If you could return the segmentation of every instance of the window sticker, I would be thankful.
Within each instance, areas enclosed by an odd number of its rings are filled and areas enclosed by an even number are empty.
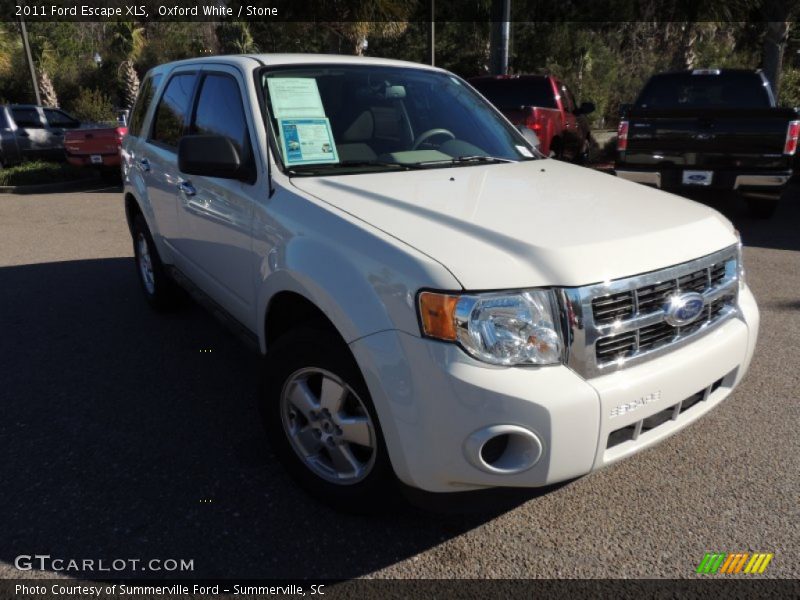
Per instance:
[[[328,118],[283,118],[278,120],[285,161],[288,166],[310,164],[338,163],[339,159]]]
[[[267,81],[272,107],[273,116],[278,119],[285,118],[302,118],[317,117],[322,118],[326,117],[316,80],[312,78],[268,78]]]
[[[528,157],[533,157],[533,153],[527,148],[523,146],[519,145],[515,145],[516,148],[523,156]]]

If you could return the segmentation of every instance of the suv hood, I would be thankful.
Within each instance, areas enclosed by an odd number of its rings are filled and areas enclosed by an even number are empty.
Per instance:
[[[585,168],[547,159],[514,163],[329,177],[292,178],[295,187],[364,221],[444,264],[465,288],[470,290],[546,286],[579,286],[651,271],[694,259],[736,243],[733,226],[716,211],[689,200]]]

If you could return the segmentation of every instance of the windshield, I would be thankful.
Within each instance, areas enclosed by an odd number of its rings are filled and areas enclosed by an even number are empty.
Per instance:
[[[276,142],[284,164],[292,175],[337,174],[462,166],[533,159],[536,153],[522,135],[506,122],[492,107],[461,80],[450,74],[429,70],[368,65],[327,65],[269,69],[262,73],[261,80]]]

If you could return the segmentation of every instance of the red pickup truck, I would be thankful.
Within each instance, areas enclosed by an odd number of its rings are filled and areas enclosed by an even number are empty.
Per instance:
[[[120,167],[120,148],[122,139],[127,132],[127,127],[121,126],[108,126],[86,129],[79,129],[67,131],[64,138],[64,146],[67,160],[71,165],[79,166],[94,167],[105,173],[116,173]]]
[[[596,109],[592,102],[585,102],[578,106],[572,93],[565,84],[552,75],[506,75],[502,76],[484,76],[472,78],[468,81],[507,117],[514,125],[527,127],[535,132],[540,141],[540,150],[547,156],[582,163],[586,158],[591,144],[591,133],[587,115]]]

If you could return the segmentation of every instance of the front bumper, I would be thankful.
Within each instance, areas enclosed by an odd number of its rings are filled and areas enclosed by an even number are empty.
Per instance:
[[[581,476],[643,450],[689,425],[727,397],[748,370],[758,333],[759,313],[752,295],[747,288],[739,294],[741,318],[732,319],[691,344],[653,360],[587,381],[565,366],[530,368],[493,367],[473,360],[455,345],[435,342],[396,331],[384,331],[357,340],[350,345],[372,395],[395,472],[404,483],[431,492],[445,492],[496,486],[531,487],[543,486]],[[521,471],[481,468],[473,458],[475,439],[487,431],[516,431],[515,427],[531,433],[539,441],[521,452],[535,463]],[[683,402],[696,402],[687,410],[679,411]],[[616,432],[633,430],[635,437]],[[670,410],[668,420],[661,419]]]

